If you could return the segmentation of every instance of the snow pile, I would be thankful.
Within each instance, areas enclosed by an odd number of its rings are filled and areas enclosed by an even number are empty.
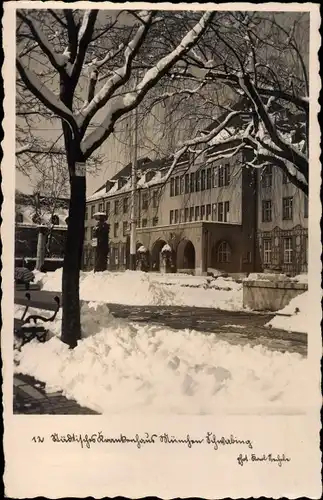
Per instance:
[[[286,280],[294,282],[302,283],[306,283],[307,285],[308,280],[308,276],[307,274],[303,274],[296,276],[292,278],[286,275],[287,274],[269,273],[251,273],[247,276],[249,277],[244,278],[244,281],[277,281]]]
[[[100,304],[95,307],[90,304],[82,307],[82,326],[84,330],[84,337],[72,351],[55,336],[43,344],[33,341],[16,353],[16,360],[19,364],[14,368],[17,372],[29,374],[46,383],[47,391],[62,390],[67,397],[75,399],[78,403],[104,414],[131,412],[150,414],[217,414],[222,411],[234,413],[239,412],[278,412],[291,413],[298,411],[306,395],[307,359],[297,354],[274,352],[260,345],[256,347],[233,345],[217,339],[215,334],[206,335],[192,330],[175,331],[158,325],[141,325],[113,318],[106,307]]]
[[[231,310],[242,310],[242,285],[229,278],[215,278],[177,274],[144,273],[139,271],[112,272],[80,272],[80,294],[81,300],[117,303],[128,305],[164,305],[210,307]],[[44,274],[38,273],[36,278],[44,290],[61,291],[61,276],[62,270],[58,268],[55,272]]]
[[[307,333],[308,331],[309,320],[307,312],[308,310],[308,291],[297,296],[290,301],[288,305],[278,312],[276,316],[268,323],[265,325],[273,328],[282,329],[289,331],[299,332],[303,333]]]

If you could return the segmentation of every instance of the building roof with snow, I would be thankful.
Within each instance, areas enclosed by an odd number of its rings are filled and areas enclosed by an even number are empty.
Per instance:
[[[173,157],[151,160],[146,157],[138,160],[137,165],[137,188],[140,189],[151,187],[162,183],[166,177],[173,160]],[[87,199],[87,201],[93,201],[119,194],[129,192],[131,189],[131,175],[132,163],[130,163],[121,170],[110,179],[108,180],[90,196]],[[187,158],[182,157],[180,164],[183,163],[187,163]]]
[[[17,225],[25,227],[53,226],[57,229],[66,229],[67,227],[69,199],[65,198],[58,198],[54,199],[36,194],[31,195],[16,191],[15,198],[15,220]]]

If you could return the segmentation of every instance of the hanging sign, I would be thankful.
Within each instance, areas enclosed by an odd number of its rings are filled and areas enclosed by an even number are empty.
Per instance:
[[[92,245],[93,247],[97,247],[97,238],[93,238],[92,241]]]
[[[77,162],[75,164],[75,176],[80,177],[85,177],[86,173],[85,163],[81,163]]]

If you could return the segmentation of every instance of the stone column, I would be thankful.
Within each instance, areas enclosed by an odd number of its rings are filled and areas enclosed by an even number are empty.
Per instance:
[[[37,251],[36,262],[36,268],[37,270],[41,270],[45,260],[45,254],[46,234],[46,227],[42,226],[41,225],[38,229]]]

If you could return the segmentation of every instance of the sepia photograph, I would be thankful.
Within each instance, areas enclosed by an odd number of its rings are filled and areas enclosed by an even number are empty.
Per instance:
[[[306,390],[308,221],[309,12],[292,12],[83,10],[16,9],[17,78],[16,85],[16,119],[14,389],[13,413],[57,414],[140,412],[187,414],[213,414],[217,412],[284,412],[303,411],[299,393]]]
[[[313,144],[319,149],[319,137],[311,132],[313,80],[320,77],[311,71],[311,12],[307,4],[298,8],[256,8],[186,5],[119,4],[113,5],[53,2],[14,2],[15,46],[14,81],[5,81],[15,110],[15,120],[5,132],[15,146],[10,161],[14,162],[11,219],[3,217],[12,234],[11,267],[5,266],[13,287],[12,322],[10,366],[12,394],[9,411],[14,417],[49,416],[129,417],[136,418],[246,416],[250,417],[303,416],[309,411],[309,394],[319,390],[311,376],[310,337],[320,336],[320,324],[311,324],[311,250],[318,241],[320,210],[312,212],[309,187],[311,177],[311,195],[319,200],[320,161],[313,154]],[[220,444],[253,446],[250,440],[232,435]],[[254,460],[289,462],[288,456],[268,454]],[[158,441],[168,443],[177,438],[162,434]],[[240,455],[237,463],[240,471],[247,459]],[[321,265],[318,258],[313,265],[320,274]],[[52,441],[60,441],[59,434],[52,434]],[[212,440],[208,431],[204,443]]]

